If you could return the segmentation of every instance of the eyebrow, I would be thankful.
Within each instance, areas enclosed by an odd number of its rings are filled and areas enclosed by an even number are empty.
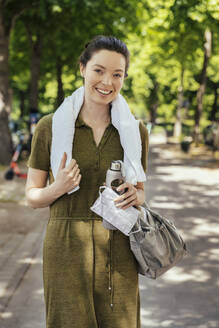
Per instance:
[[[92,66],[97,66],[103,69],[107,69],[105,67],[99,64],[95,64]],[[115,69],[117,70],[113,70],[116,71],[125,72],[121,69]]]

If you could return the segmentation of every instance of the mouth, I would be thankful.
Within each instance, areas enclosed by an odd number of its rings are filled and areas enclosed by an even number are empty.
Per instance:
[[[112,93],[112,90],[106,90],[98,88],[95,88],[99,94],[104,95],[102,96],[107,96]]]

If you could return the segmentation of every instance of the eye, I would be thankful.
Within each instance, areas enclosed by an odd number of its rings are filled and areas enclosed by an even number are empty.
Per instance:
[[[113,75],[115,76],[113,77],[120,78],[123,76],[121,74],[117,73]]]
[[[102,72],[102,70],[100,69],[95,69],[94,71],[98,73],[99,74],[103,73]]]

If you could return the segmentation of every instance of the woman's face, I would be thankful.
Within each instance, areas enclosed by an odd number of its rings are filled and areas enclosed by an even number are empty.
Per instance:
[[[123,84],[125,74],[126,58],[121,54],[116,52],[103,49],[96,52],[93,55],[86,65],[87,66],[80,65],[80,70],[81,74],[84,78],[85,95],[85,99],[89,102],[89,101],[94,102],[101,105],[106,105],[116,98]]]

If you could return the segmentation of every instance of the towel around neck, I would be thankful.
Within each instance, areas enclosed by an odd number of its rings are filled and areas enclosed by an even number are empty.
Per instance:
[[[139,128],[139,121],[135,119],[129,108],[129,107],[123,96],[120,94],[112,101],[111,112],[111,117],[112,123],[119,133],[120,137],[120,141],[124,151],[124,157],[123,161],[125,173],[125,180],[135,185],[139,182],[143,182],[146,181],[146,176],[141,163],[142,146]],[[75,122],[77,118],[84,101],[84,95],[85,91],[84,87],[81,87],[73,92],[71,96],[67,97],[54,113],[52,123],[52,140],[50,160],[51,160],[51,168],[55,179],[56,177],[60,163],[65,151],[67,155],[67,159],[66,166],[72,160],[72,150],[75,128]],[[78,187],[69,192],[73,192],[79,189]]]

